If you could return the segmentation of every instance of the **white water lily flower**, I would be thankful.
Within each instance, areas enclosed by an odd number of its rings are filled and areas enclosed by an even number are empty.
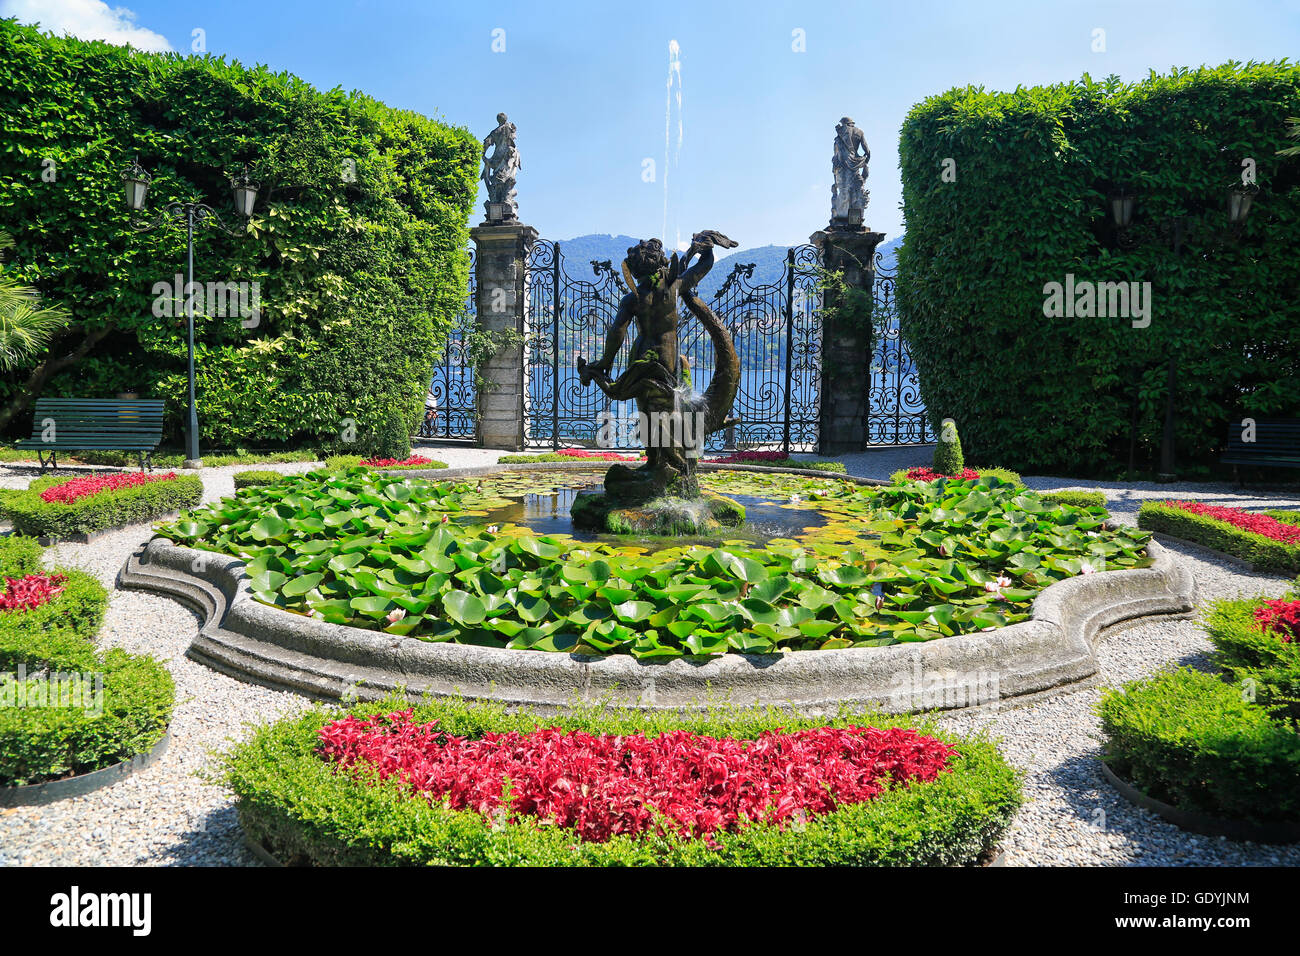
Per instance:
[[[387,619],[390,624],[394,624],[401,620],[405,617],[407,612],[401,608],[396,608],[387,615]]]

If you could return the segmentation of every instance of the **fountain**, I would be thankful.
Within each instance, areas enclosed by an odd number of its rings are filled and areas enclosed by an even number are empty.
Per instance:
[[[735,421],[728,416],[740,382],[739,360],[728,330],[694,290],[714,265],[714,247],[733,248],[738,244],[715,230],[697,232],[684,255],[666,256],[659,239],[644,240],[629,249],[621,268],[630,291],[623,297],[608,333],[603,355],[594,363],[578,358],[579,379],[584,386],[594,382],[611,400],[636,402],[641,439],[647,450],[647,463],[635,469],[616,463],[606,472],[603,489],[577,496],[571,511],[575,526],[621,534],[695,535],[744,522],[744,508],[734,500],[701,490],[695,474],[706,436]],[[679,352],[677,331],[679,298],[704,327],[714,346],[715,370],[707,389],[701,394],[691,389],[689,361]],[[633,321],[638,328],[625,371],[611,379],[613,364]]]

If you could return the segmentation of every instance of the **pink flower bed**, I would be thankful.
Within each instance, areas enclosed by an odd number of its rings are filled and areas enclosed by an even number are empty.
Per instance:
[[[656,737],[600,735],[551,729],[486,735],[477,741],[444,733],[434,723],[415,724],[409,710],[370,718],[345,717],[321,728],[318,754],[346,771],[374,767],[381,779],[397,778],[431,801],[443,801],[454,810],[472,810],[492,819],[508,813],[526,815],[575,831],[582,840],[601,843],[614,836],[672,831],[687,837],[710,839],[717,831],[734,831],[746,820],[775,824],[831,812],[842,805],[870,801],[891,785],[933,780],[947,768],[955,748],[909,729],[823,728],[793,732],[767,732],[752,740],[702,736],[675,730]],[[503,781],[509,777],[510,807],[502,807]]]
[[[1280,600],[1265,600],[1262,605],[1256,608],[1253,615],[1255,621],[1265,634],[1273,634],[1285,643],[1290,643],[1294,640],[1300,640],[1300,600],[1288,601]]]
[[[1195,501],[1164,501],[1161,506],[1175,508],[1229,524],[1247,531],[1284,543],[1300,546],[1300,526],[1282,523],[1267,515],[1249,512],[1235,508],[1209,505]]]
[[[132,472],[88,476],[75,478],[41,491],[40,497],[43,501],[68,504],[97,493],[139,486],[160,481],[172,480],[177,477],[176,473],[154,474]]]
[[[6,588],[0,595],[0,612],[33,610],[47,603],[63,591],[66,576],[62,574],[33,573],[20,578],[5,578]]]
[[[722,464],[760,464],[767,462],[785,461],[790,456],[780,451],[741,451],[727,457],[710,459],[711,463]]]
[[[419,455],[413,455],[405,459],[401,460],[393,458],[386,458],[362,460],[361,465],[377,468],[410,467],[417,467],[432,464],[432,459]]]
[[[641,460],[639,456],[623,455],[613,452],[601,452],[578,448],[563,448],[554,453],[567,457],[579,459],[590,459],[610,461],[636,461]]]
[[[966,467],[959,475],[953,476],[944,475],[928,467],[916,467],[909,469],[906,473],[907,480],[914,481],[928,482],[944,478],[962,480],[976,480],[980,477],[976,470]]]

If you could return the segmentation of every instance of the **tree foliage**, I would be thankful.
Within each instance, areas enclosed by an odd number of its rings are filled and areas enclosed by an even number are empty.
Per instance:
[[[9,431],[23,431],[18,411],[37,394],[104,397],[126,388],[165,399],[174,436],[183,418],[185,387],[184,320],[154,316],[155,285],[185,271],[185,229],[173,227],[138,233],[131,230],[119,172],[135,157],[154,177],[147,202],[154,213],[173,201],[205,201],[235,224],[227,177],[247,163],[262,186],[254,216],[237,238],[201,227],[195,235],[196,281],[259,282],[261,310],[255,327],[238,318],[200,315],[196,323],[201,425],[206,446],[340,441],[349,420],[367,451],[405,452],[407,440],[395,423],[415,418],[441,342],[464,302],[467,276],[467,219],[476,194],[477,142],[466,130],[379,103],[363,94],[317,90],[295,76],[214,58],[142,53],[104,43],[50,37],[5,19],[0,22],[0,118],[6,132],[1,148],[9,185],[0,195],[0,225],[16,237],[16,274],[70,313],[73,321],[40,360],[0,387],[0,401],[8,403]]]

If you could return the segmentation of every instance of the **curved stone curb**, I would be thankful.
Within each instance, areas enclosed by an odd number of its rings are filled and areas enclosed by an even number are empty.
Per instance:
[[[1193,610],[1194,584],[1190,574],[1154,541],[1149,544],[1152,567],[1074,577],[1048,587],[1035,599],[1030,620],[998,629],[927,642],[878,647],[793,652],[777,656],[727,654],[702,661],[683,658],[647,663],[626,655],[596,657],[429,642],[316,620],[256,602],[240,559],[187,548],[157,536],[130,557],[118,577],[118,587],[157,591],[197,607],[204,622],[187,656],[237,678],[324,699],[379,699],[400,689],[413,698],[463,696],[553,712],[579,701],[601,701],[652,709],[703,709],[724,701],[734,705],[789,705],[808,715],[835,714],[843,704],[894,712],[991,706],[1027,695],[1042,695],[1090,678],[1099,669],[1092,649],[1100,631],[1122,621],[1154,614],[1184,614]]]
[[[1121,796],[1137,806],[1150,811],[1183,830],[1207,836],[1271,844],[1291,844],[1300,842],[1300,823],[1282,823],[1268,825],[1211,816],[1194,811],[1182,810],[1146,794],[1116,774],[1103,760],[1099,760],[1103,776]]]
[[[0,788],[0,807],[37,806],[84,795],[111,786],[148,767],[158,760],[166,751],[170,742],[169,730],[150,751],[109,767],[64,779],[22,786]]]

